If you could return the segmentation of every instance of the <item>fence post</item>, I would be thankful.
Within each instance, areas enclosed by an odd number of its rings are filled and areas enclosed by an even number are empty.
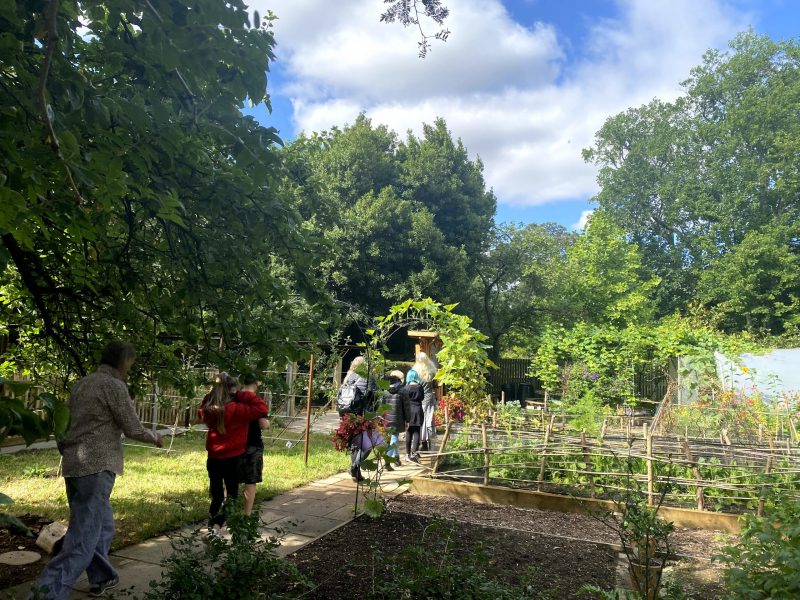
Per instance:
[[[701,511],[704,510],[704,487],[701,485],[702,479],[698,465],[698,463],[694,460],[689,447],[689,439],[687,435],[684,440],[684,453],[686,460],[690,463],[692,472],[695,478],[697,486],[696,487],[697,509]]]
[[[304,456],[304,463],[306,467],[308,465],[309,445],[311,418],[311,407],[313,391],[314,367],[314,354],[310,354],[308,387],[307,399],[306,416],[305,441]]]
[[[762,486],[760,497],[757,510],[757,516],[761,517],[764,515],[765,501],[765,497],[766,493],[769,488],[769,484],[766,480],[771,472],[773,464],[773,458],[774,444],[772,439],[770,437],[769,443],[770,449],[770,453],[767,459],[767,462],[764,474],[765,476],[765,480]]]
[[[296,367],[296,363],[288,363],[286,366],[286,380],[287,386],[286,409],[286,416],[290,417],[295,416],[295,400],[294,395],[295,389]]]
[[[643,426],[644,441],[646,449],[647,461],[647,502],[648,506],[654,506],[654,479],[653,456],[653,451],[652,432],[649,430],[647,422]]]
[[[151,428],[153,433],[157,432],[157,427],[159,416],[159,404],[158,400],[159,392],[159,387],[157,382],[154,382],[152,387],[153,401],[153,405],[151,411],[151,419],[152,423]]]
[[[547,448],[552,431],[554,422],[557,415],[552,415],[544,436],[544,440],[538,480],[537,490],[541,491],[545,471],[546,463]]]
[[[601,446],[603,445],[604,439],[606,432],[607,426],[607,422],[608,418],[606,417],[605,417],[602,424],[599,441]]]
[[[343,357],[339,356],[333,375],[333,379],[334,389],[337,390],[341,387],[342,379],[343,361]]]
[[[486,424],[482,422],[481,427],[482,442],[484,458],[484,462],[483,481],[484,485],[489,485],[489,468],[490,464],[489,451],[487,437]]]
[[[446,424],[445,430],[433,465],[432,472],[435,475],[438,471],[440,465],[441,459],[441,454],[443,453],[449,438],[450,432],[451,432],[452,422],[448,421]]]
[[[581,437],[580,439],[584,461],[586,465],[586,469],[590,488],[590,496],[592,499],[596,498],[596,494],[593,473],[593,466],[591,462],[591,457],[586,440],[585,429],[581,431]]]

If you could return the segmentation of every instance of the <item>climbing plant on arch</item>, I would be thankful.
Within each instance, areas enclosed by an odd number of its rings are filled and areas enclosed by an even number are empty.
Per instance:
[[[447,388],[448,393],[461,399],[468,414],[473,417],[479,417],[488,413],[489,404],[487,375],[490,369],[497,367],[489,358],[487,350],[492,347],[487,344],[488,337],[473,327],[469,317],[455,313],[456,304],[444,305],[429,298],[419,300],[409,299],[392,307],[387,315],[375,318],[375,328],[366,332],[371,338],[371,350],[379,354],[386,349],[386,342],[399,328],[423,326],[438,333],[443,346],[437,355],[439,366],[437,380]]]

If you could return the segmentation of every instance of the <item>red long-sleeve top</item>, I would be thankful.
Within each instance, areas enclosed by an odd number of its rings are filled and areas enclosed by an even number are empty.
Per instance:
[[[265,416],[269,410],[266,403],[254,393],[238,394],[236,401],[232,401],[225,405],[224,417],[225,433],[223,434],[218,431],[216,425],[216,416],[200,407],[198,411],[198,416],[208,427],[206,446],[209,458],[220,459],[231,458],[245,453],[249,423],[253,420]]]

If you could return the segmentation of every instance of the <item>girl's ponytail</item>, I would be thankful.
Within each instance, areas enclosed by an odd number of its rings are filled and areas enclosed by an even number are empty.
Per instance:
[[[214,426],[220,434],[225,434],[225,425],[224,420],[225,406],[232,400],[238,386],[238,380],[225,372],[220,372],[216,379],[211,392],[204,403],[203,407],[208,413],[214,417]]]

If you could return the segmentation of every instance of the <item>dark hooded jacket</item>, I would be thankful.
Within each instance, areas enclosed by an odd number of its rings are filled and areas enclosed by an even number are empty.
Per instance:
[[[401,381],[396,378],[390,378],[389,396],[383,401],[391,407],[385,417],[388,427],[395,430],[395,432],[404,432],[406,419],[405,414],[405,403],[407,402],[404,391],[404,387]]]

